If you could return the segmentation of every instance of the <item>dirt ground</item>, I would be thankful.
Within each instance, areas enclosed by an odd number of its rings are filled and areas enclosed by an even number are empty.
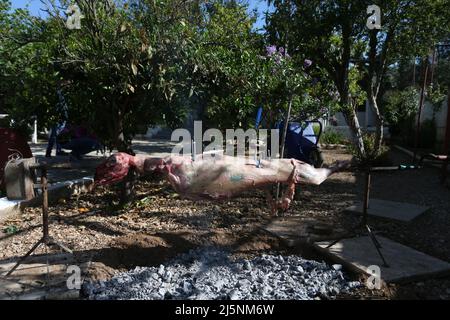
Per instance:
[[[261,227],[265,226],[273,219],[265,202],[264,195],[261,191],[248,192],[238,199],[222,202],[194,201],[181,199],[166,182],[141,180],[136,187],[137,193],[135,201],[124,207],[117,206],[117,192],[110,188],[97,188],[95,192],[66,200],[61,199],[57,205],[51,208],[51,234],[74,251],[76,260],[80,262],[93,261],[87,277],[94,280],[109,278],[116,272],[139,266],[159,265],[177,254],[198,246],[213,245],[230,248],[238,254],[251,255],[269,251],[287,254],[300,254],[320,260],[324,260],[306,248],[288,248],[276,238],[262,231]],[[373,179],[371,196],[382,199],[408,202],[432,207],[427,212],[411,222],[407,223],[376,219],[370,219],[371,226],[381,235],[446,261],[450,262],[450,190],[439,183],[437,168],[425,168],[419,171],[398,171],[378,174]],[[283,215],[288,216],[295,215],[325,219],[337,227],[352,231],[359,221],[358,217],[341,211],[356,200],[363,199],[363,177],[362,173],[349,171],[335,174],[320,186],[300,185],[300,192],[290,209]],[[0,224],[0,262],[23,255],[41,236],[40,208],[27,208],[21,216],[12,217]],[[392,285],[376,291],[360,289],[349,295],[338,297],[344,299],[450,299],[450,277]],[[327,163],[352,158],[344,149],[323,151]],[[409,159],[392,150],[391,157],[394,164],[409,163]],[[46,251],[41,247],[37,252],[42,254]]]

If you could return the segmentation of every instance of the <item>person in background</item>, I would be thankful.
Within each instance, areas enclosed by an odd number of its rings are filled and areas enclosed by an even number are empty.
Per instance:
[[[46,153],[46,157],[51,157],[51,153],[53,149],[54,145],[56,145],[56,155],[68,155],[63,151],[62,151],[60,143],[58,141],[58,136],[64,129],[66,125],[68,118],[68,107],[63,94],[62,89],[68,82],[59,82],[58,85],[57,96],[58,94],[58,102],[56,105],[57,122],[51,129],[48,142]]]
[[[64,149],[71,150],[70,157],[71,160],[82,160],[83,156],[93,151],[97,151],[103,148],[101,144],[95,134],[91,133],[87,128],[81,125],[67,125],[61,134],[60,142],[61,142],[60,146]]]

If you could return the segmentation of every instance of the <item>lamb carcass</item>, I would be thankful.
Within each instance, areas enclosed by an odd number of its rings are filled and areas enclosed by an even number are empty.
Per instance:
[[[279,200],[275,202],[267,189],[267,199],[273,213],[279,209],[287,210],[294,197],[295,186],[299,181],[319,185],[332,174],[348,166],[350,161],[338,162],[328,168],[322,168],[318,169],[304,162],[293,159],[285,159],[257,160],[249,158],[240,158],[223,155],[219,156],[197,156],[194,162],[190,156],[169,156],[162,158],[158,158],[142,155],[131,156],[125,153],[116,153],[110,157],[96,169],[95,180],[97,184],[104,185],[115,183],[124,179],[130,168],[134,168],[139,174],[151,174],[156,172],[163,173],[177,193],[184,197],[195,200],[202,199],[221,200],[239,196],[245,191],[252,189],[263,188],[279,183],[286,184],[287,188]]]

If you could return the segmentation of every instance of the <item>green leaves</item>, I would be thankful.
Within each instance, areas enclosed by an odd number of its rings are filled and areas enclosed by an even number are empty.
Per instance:
[[[384,112],[386,120],[392,125],[397,125],[402,121],[408,119],[412,115],[416,113],[418,107],[419,99],[419,91],[414,87],[409,87],[404,90],[396,90],[388,91],[384,97]]]
[[[435,44],[449,35],[450,8],[446,0],[388,0],[377,3],[381,9],[381,31],[370,31],[366,26],[367,15],[366,8],[374,2],[367,0],[350,0],[346,1],[332,0],[313,0],[299,1],[275,0],[271,2],[276,10],[268,16],[267,37],[271,43],[283,46],[287,44],[299,62],[301,58],[311,58],[319,68],[326,71],[322,74],[320,83],[324,93],[321,98],[323,106],[338,102],[348,121],[361,152],[364,151],[355,109],[367,99],[375,112],[377,125],[377,147],[381,142],[381,128],[383,120],[377,103],[386,87],[385,81],[387,72],[391,69],[395,69],[402,59],[408,60],[426,55]]]
[[[19,230],[17,226],[14,225],[10,225],[8,226],[4,229],[4,233],[5,233],[9,235],[17,233]]]
[[[189,107],[183,98],[189,96],[190,81],[187,72],[189,44],[193,43],[185,39],[194,27],[185,19],[191,16],[190,5],[181,0],[155,2],[137,1],[129,5],[120,5],[120,1],[111,7],[106,0],[95,1],[79,0],[79,5],[85,17],[82,28],[76,32],[69,32],[58,18],[49,18],[45,24],[54,26],[52,37],[58,39],[57,50],[50,51],[51,59],[57,61],[63,77],[71,79],[73,83],[65,89],[65,95],[70,97],[71,122],[83,123],[92,127],[105,144],[113,147],[122,145],[121,139],[129,142],[132,136],[146,126],[165,122],[161,115],[178,111],[179,115],[167,117],[174,125],[174,120],[180,122],[186,113],[182,110]],[[181,23],[174,23],[175,19]]]
[[[49,52],[55,43],[47,34],[48,30],[43,20],[30,16],[26,9],[12,10],[9,1],[0,1],[0,104],[3,112],[9,113],[14,120],[13,126],[27,134],[29,130],[28,124],[32,121],[32,116],[37,115],[40,124],[45,126],[52,117],[50,105],[56,104],[56,97],[55,84],[58,76],[49,60],[50,56]]]

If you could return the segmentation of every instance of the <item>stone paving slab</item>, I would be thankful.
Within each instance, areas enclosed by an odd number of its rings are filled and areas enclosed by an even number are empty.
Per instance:
[[[68,266],[76,263],[71,254],[62,254],[29,256],[10,276],[6,277],[6,273],[13,267],[18,258],[10,259],[0,262],[0,300],[4,299],[9,300],[31,300],[54,299],[61,297],[68,299],[75,299],[79,297],[79,290],[69,290],[66,283],[68,278],[71,274],[66,273]],[[88,265],[85,263],[80,266],[82,275]]]
[[[368,267],[374,265],[380,266],[381,271],[381,279],[387,282],[401,282],[425,278],[433,276],[450,274],[450,263],[441,260],[386,238],[380,236],[376,236],[382,247],[381,251],[387,262],[389,267],[384,266],[372,242],[368,236],[341,240],[330,248],[326,248],[332,241],[315,242],[315,248],[327,255],[331,258],[345,265],[350,269],[364,273],[368,273]]]
[[[413,204],[408,203],[398,202],[376,199],[370,199],[368,211],[368,215],[407,222],[408,222],[414,219],[428,210],[429,210],[429,207],[421,206]],[[345,211],[353,213],[362,214],[363,212],[363,202],[358,202],[353,205],[345,209]]]

